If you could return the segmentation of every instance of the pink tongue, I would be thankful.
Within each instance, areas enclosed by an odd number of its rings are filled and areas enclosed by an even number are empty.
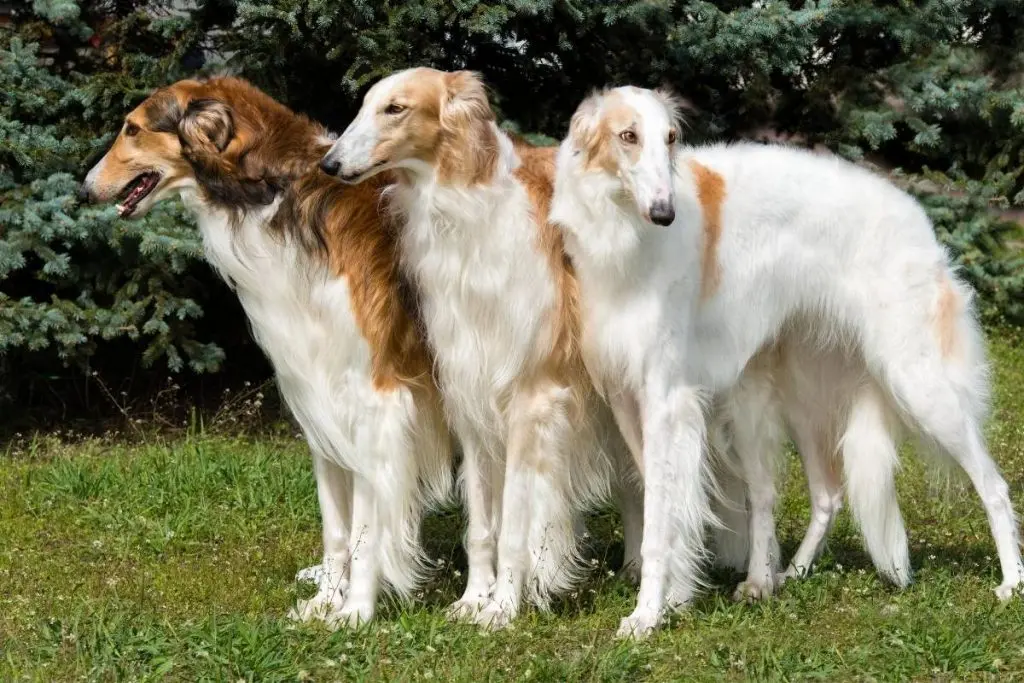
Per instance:
[[[134,209],[141,196],[147,191],[151,184],[151,180],[147,177],[135,188],[131,192],[122,205],[130,210]]]

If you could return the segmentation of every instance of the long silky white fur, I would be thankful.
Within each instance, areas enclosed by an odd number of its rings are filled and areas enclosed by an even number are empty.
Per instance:
[[[552,219],[563,227],[582,288],[586,344],[598,348],[588,356],[588,368],[599,383],[636,388],[648,380],[639,373],[664,344],[678,348],[684,367],[675,387],[700,387],[717,395],[733,388],[752,357],[793,325],[825,349],[854,350],[885,399],[885,409],[966,469],[988,512],[1005,577],[996,594],[1005,600],[1024,580],[1015,519],[1005,483],[984,447],[980,430],[987,403],[987,366],[968,288],[959,280],[920,205],[892,184],[848,163],[788,148],[745,144],[702,148],[678,147],[669,157],[675,221],[665,228],[648,223],[633,197],[659,195],[624,185],[656,176],[584,169],[580,143],[569,136],[560,149]],[[711,170],[724,180],[721,236],[716,255],[722,282],[705,301],[701,299],[702,211],[691,161]],[[846,476],[855,478],[850,504],[869,535],[899,543],[888,531],[892,511],[872,518],[870,485],[891,480],[892,467],[849,449]],[[636,106],[640,118],[660,119],[664,129],[643,130],[647,138],[662,141],[676,112],[653,92],[631,88],[618,91]],[[954,349],[944,351],[934,329],[944,285],[955,293]],[[688,484],[676,493],[697,519],[709,516],[705,497]],[[582,105],[578,116],[600,119],[603,94]],[[862,423],[855,411],[848,416],[855,430]],[[877,434],[877,443],[893,438],[891,434]]]
[[[432,563],[427,562],[420,540],[421,519],[429,506],[448,500],[452,488],[451,438],[441,415],[429,406],[420,406],[406,387],[381,392],[374,387],[371,371],[371,353],[352,312],[346,279],[329,274],[325,265],[286,235],[276,234],[267,227],[279,204],[247,213],[237,226],[226,212],[210,206],[189,191],[184,198],[197,214],[208,260],[239,295],[256,339],[273,364],[282,396],[301,427],[315,456],[350,474],[348,488],[325,484],[322,466],[315,468],[323,504],[325,495],[343,509],[362,504],[352,499],[352,476],[364,488],[367,510],[356,510],[357,516],[370,520],[366,529],[325,529],[325,540],[334,532],[352,545],[339,562],[351,564],[354,551],[369,559],[367,582],[376,582],[376,572],[399,596],[408,597],[423,582]],[[373,616],[374,587],[356,606],[344,594],[348,577],[324,576],[317,596],[302,608],[332,622],[366,620]],[[347,574],[349,566],[327,568],[333,559],[325,556],[325,574]]]
[[[529,197],[513,173],[519,161],[509,138],[495,127],[499,150],[496,174],[488,184],[465,187],[441,185],[431,173],[391,188],[391,204],[406,225],[400,241],[403,264],[418,286],[427,333],[436,354],[437,372],[450,420],[465,448],[467,442],[479,444],[479,452],[468,456],[487,460],[506,473],[499,495],[517,504],[502,511],[526,515],[527,538],[509,538],[524,528],[511,532],[504,517],[493,522],[488,532],[498,536],[497,561],[501,574],[502,548],[529,548],[530,565],[527,570],[523,596],[540,607],[575,583],[584,567],[580,557],[579,513],[610,495],[614,459],[627,456],[614,453],[624,449],[606,410],[594,399],[581,409],[570,386],[529,387],[527,383],[545,363],[553,343],[551,320],[557,294],[548,258],[537,246],[537,227]],[[509,435],[516,419],[528,419],[533,451],[543,459],[533,467],[505,466]],[[496,604],[479,619],[496,626],[518,611],[517,590],[501,593],[510,579],[499,574]],[[533,495],[508,498],[514,490]]]

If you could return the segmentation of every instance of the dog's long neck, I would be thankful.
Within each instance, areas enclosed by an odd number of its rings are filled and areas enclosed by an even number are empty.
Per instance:
[[[573,146],[564,142],[558,154],[554,199],[551,208],[551,221],[558,225],[565,238],[567,250],[580,271],[619,269],[639,245],[642,228],[642,219],[621,196],[621,186],[617,178],[583,169]]]

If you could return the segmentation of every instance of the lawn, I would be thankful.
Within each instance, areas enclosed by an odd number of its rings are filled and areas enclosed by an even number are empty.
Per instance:
[[[463,520],[456,509],[430,517],[424,534],[440,569],[418,600],[406,605],[387,601],[371,626],[337,633],[289,622],[284,616],[294,601],[313,590],[294,581],[295,570],[317,561],[319,524],[309,458],[300,440],[281,437],[233,438],[193,430],[175,437],[152,437],[130,445],[110,439],[69,442],[51,434],[10,447],[0,461],[0,680],[289,680],[629,680],[759,679],[896,680],[1024,679],[1024,597],[999,606],[991,590],[999,583],[999,569],[985,516],[972,491],[957,486],[938,496],[910,451],[900,478],[900,497],[911,540],[916,583],[900,593],[878,581],[847,514],[843,513],[816,571],[804,582],[788,584],[776,599],[759,605],[733,604],[728,597],[738,577],[713,572],[710,591],[653,638],[638,644],[614,639],[619,618],[630,612],[636,590],[613,575],[623,553],[615,513],[596,514],[591,522],[593,572],[587,584],[547,614],[528,610],[510,630],[494,633],[447,622],[442,612],[462,588],[464,561],[459,545]],[[993,335],[995,405],[988,433],[992,452],[1008,477],[1018,510],[1024,506],[1024,342],[1019,333]],[[792,466],[779,516],[786,557],[799,542],[808,513],[800,467]]]

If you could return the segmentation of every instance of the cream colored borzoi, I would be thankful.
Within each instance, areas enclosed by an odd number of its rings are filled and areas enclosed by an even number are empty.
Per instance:
[[[398,179],[390,194],[391,205],[401,213],[399,247],[402,268],[415,284],[447,414],[463,448],[462,479],[469,517],[466,544],[470,572],[464,594],[452,607],[452,613],[497,628],[517,615],[523,594],[542,606],[550,594],[569,587],[578,565],[578,513],[608,493],[615,466],[629,457],[611,416],[590,388],[576,344],[575,281],[564,260],[559,233],[545,220],[554,177],[554,152],[515,142],[497,128],[482,82],[471,72],[446,73],[424,68],[397,72],[371,87],[358,114],[324,158],[321,168],[354,184],[389,169]]]
[[[887,422],[892,415],[935,450],[954,459],[967,472],[987,511],[1004,575],[996,595],[1007,600],[1024,579],[1015,520],[1006,483],[986,450],[980,427],[987,403],[987,374],[981,335],[974,317],[969,290],[957,278],[920,205],[891,184],[853,165],[787,148],[747,145],[688,148],[675,144],[677,111],[671,100],[652,91],[624,87],[592,96],[574,114],[569,137],[560,148],[552,220],[562,225],[581,287],[585,357],[588,370],[611,404],[627,440],[640,445],[646,487],[640,596],[636,611],[620,627],[642,635],[659,624],[668,602],[687,599],[690,586],[668,582],[667,562],[683,557],[697,560],[702,550],[702,528],[710,515],[703,473],[705,427],[701,393],[727,397],[754,355],[783,335],[790,335],[843,358],[840,374],[853,373],[845,423],[857,426],[863,442],[842,454],[848,470],[851,457],[894,460]],[[747,478],[751,501],[751,547],[770,547],[764,536],[772,533],[770,498],[758,493],[764,482]],[[740,451],[746,472],[769,471],[758,459],[774,453],[749,445]],[[884,466],[874,482],[857,482],[891,492],[892,467]],[[854,497],[851,504],[863,524],[869,512]],[[903,527],[890,516],[894,508],[874,525]],[[906,543],[901,533],[892,533],[889,541]],[[885,554],[895,558],[906,550],[890,549]]]

